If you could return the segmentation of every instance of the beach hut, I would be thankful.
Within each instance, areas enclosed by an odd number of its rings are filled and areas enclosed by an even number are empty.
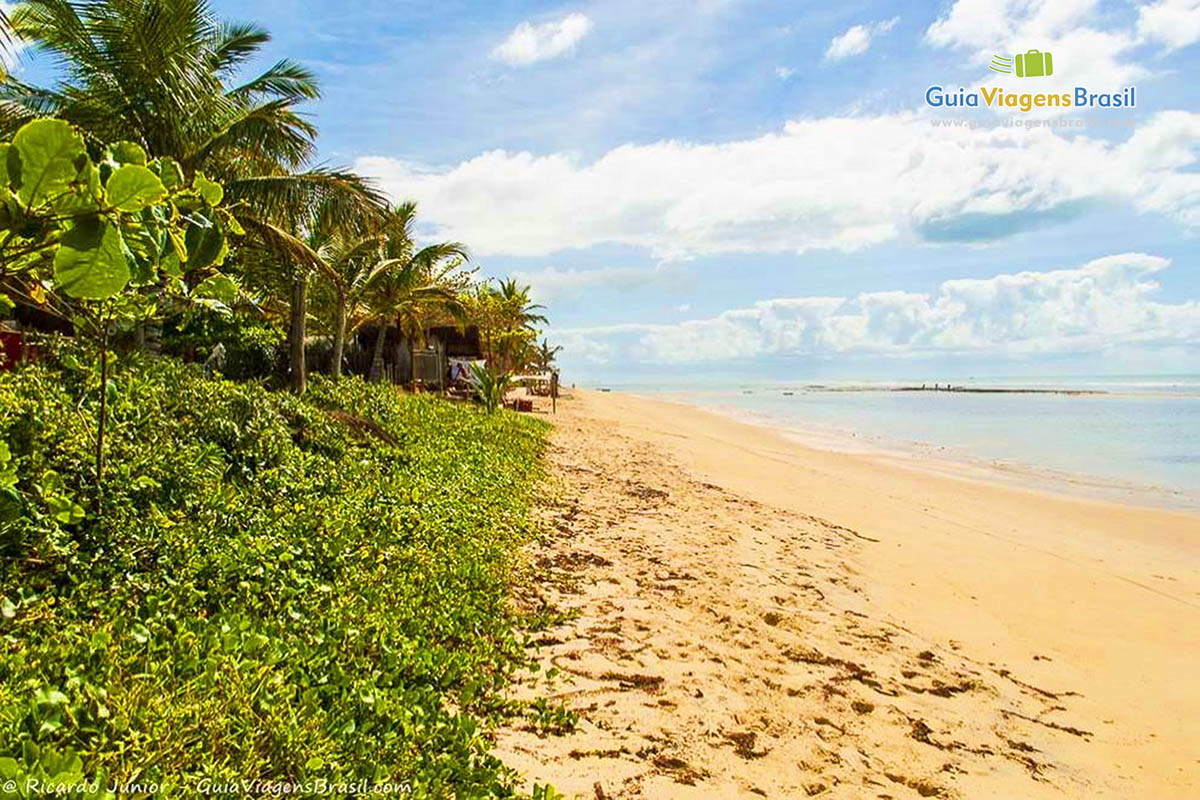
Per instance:
[[[391,382],[399,384],[417,384],[427,387],[441,389],[446,387],[449,375],[451,359],[482,359],[479,330],[475,325],[463,328],[447,325],[429,327],[422,332],[423,347],[399,333],[395,327],[391,328],[384,343],[384,377]],[[369,372],[372,352],[379,330],[378,326],[365,326],[356,335],[356,346],[347,355],[347,372],[365,375]]]

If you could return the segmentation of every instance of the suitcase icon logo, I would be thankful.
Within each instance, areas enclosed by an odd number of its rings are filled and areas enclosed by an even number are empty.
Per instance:
[[[1045,77],[1053,74],[1053,61],[1051,52],[1043,52],[1036,49],[1031,49],[1025,53],[1016,55],[1015,58],[1001,55],[994,55],[989,67],[994,71],[1012,74],[1014,71],[1017,77]]]

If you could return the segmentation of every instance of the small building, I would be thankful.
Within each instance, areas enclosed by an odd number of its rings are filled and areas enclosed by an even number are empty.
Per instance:
[[[445,387],[449,371],[449,358],[477,360],[483,358],[479,331],[476,326],[459,327],[447,325],[427,328],[424,332],[424,347],[416,347],[393,326],[388,332],[388,338],[384,344],[384,374],[392,383],[407,384],[417,381],[427,386]],[[362,328],[357,334],[355,352],[347,353],[347,371],[364,375],[369,373],[378,326]]]

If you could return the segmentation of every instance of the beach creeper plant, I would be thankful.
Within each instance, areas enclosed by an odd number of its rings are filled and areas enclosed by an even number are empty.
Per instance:
[[[132,351],[114,358],[110,478],[103,516],[71,514],[65,496],[87,507],[93,488],[85,476],[98,407],[91,399],[90,343],[63,343],[59,351],[0,377],[0,533],[0,782],[66,784],[59,797],[88,797],[84,782],[120,787],[158,785],[158,791],[117,788],[117,797],[190,798],[249,779],[291,788],[290,796],[348,797],[352,792],[301,787],[389,783],[406,788],[359,795],[431,799],[517,796],[516,777],[491,753],[493,724],[523,710],[509,702],[505,686],[534,666],[525,647],[528,627],[511,605],[511,583],[523,569],[522,545],[538,532],[529,513],[538,492],[546,424],[527,415],[493,414],[349,377],[336,382],[317,376],[305,397],[207,375],[197,366]],[[566,722],[551,705],[526,711],[554,728]],[[52,797],[50,792],[0,793],[0,797]]]

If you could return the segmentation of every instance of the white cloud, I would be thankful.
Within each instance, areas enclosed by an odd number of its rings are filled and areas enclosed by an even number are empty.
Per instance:
[[[591,269],[560,269],[553,266],[537,271],[516,271],[511,274],[519,283],[530,285],[535,301],[546,303],[558,300],[579,298],[591,290],[602,289],[631,289],[653,284],[676,271],[666,267],[647,269],[624,267],[606,267]]]
[[[986,241],[1063,218],[1092,202],[1129,202],[1139,211],[1161,213],[1189,227],[1200,228],[1200,114],[1175,111],[1150,117],[1124,142],[1054,133],[1053,129],[932,127],[928,113],[905,113],[875,117],[835,117],[795,120],[776,133],[717,145],[672,141],[617,147],[591,163],[566,154],[488,152],[447,169],[433,171],[383,156],[358,159],[354,170],[376,178],[394,198],[420,198],[423,218],[435,224],[437,236],[469,242],[476,252],[534,256],[610,242],[643,248],[664,259],[723,253],[802,252],[815,249],[856,250],[909,234],[933,240]]]
[[[1179,49],[1200,41],[1200,0],[1162,0],[1158,2],[1140,7],[1137,25],[1138,32],[1143,38],[1159,42],[1171,49]]]
[[[863,293],[853,297],[796,297],[767,300],[709,318],[672,324],[626,325],[553,331],[571,357],[602,364],[614,359],[666,364],[777,356],[829,356],[847,354],[882,354],[894,356],[976,353],[1002,355],[1105,352],[1113,348],[1200,347],[1200,302],[1168,304],[1153,300],[1159,288],[1154,276],[1171,265],[1168,260],[1146,254],[1130,253],[1101,258],[1071,269],[998,275],[989,279],[946,280],[932,295],[896,291]]]
[[[874,38],[891,30],[898,22],[900,18],[896,17],[889,20],[866,24],[854,25],[842,34],[832,39],[825,55],[825,59],[832,61],[840,60],[865,53],[870,47]]]
[[[780,66],[776,68],[775,72],[777,77],[781,80],[786,81],[793,77],[797,73],[797,69],[789,67]]]
[[[560,19],[536,25],[526,22],[520,23],[501,44],[493,50],[493,57],[512,66],[524,66],[563,55],[573,50],[583,38],[591,32],[593,24],[585,14],[573,13]]]

